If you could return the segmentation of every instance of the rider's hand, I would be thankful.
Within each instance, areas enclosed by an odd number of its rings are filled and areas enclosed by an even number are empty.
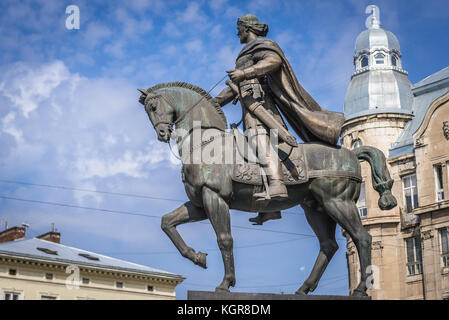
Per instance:
[[[241,81],[245,79],[245,75],[243,71],[238,69],[234,70],[229,70],[225,72],[227,72],[229,76],[232,81],[233,82],[237,84],[241,82]]]

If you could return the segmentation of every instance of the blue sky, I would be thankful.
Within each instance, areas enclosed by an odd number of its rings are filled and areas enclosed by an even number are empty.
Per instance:
[[[331,110],[342,111],[345,92],[353,70],[352,61],[355,38],[365,27],[365,7],[370,4],[379,5],[382,27],[395,33],[400,42],[404,68],[413,84],[449,65],[448,56],[449,5],[446,0],[412,1],[393,0],[372,2],[363,0],[279,1],[258,0],[248,1],[163,1],[155,0],[117,1],[4,1],[0,2],[0,195],[17,199],[34,200],[160,216],[173,210],[187,199],[180,178],[180,164],[171,156],[167,145],[159,143],[143,109],[138,103],[138,87],[146,88],[162,82],[173,81],[190,82],[208,90],[232,68],[241,46],[236,35],[236,18],[247,13],[253,13],[270,26],[269,37],[277,41],[289,59],[300,82],[322,106]],[[204,270],[181,257],[163,232],[158,218],[109,213],[0,198],[0,220],[7,220],[10,226],[29,222],[28,236],[34,236],[49,231],[52,222],[61,233],[63,244],[105,254],[181,274],[188,279],[176,289],[178,298],[186,298],[186,290],[213,290],[221,281],[223,269],[213,230],[208,223],[188,224],[179,228],[186,241],[195,249],[208,252],[208,269]],[[237,284],[235,291],[294,293],[313,266],[319,246],[299,207],[283,212],[284,219],[253,227],[247,220],[252,214],[232,212]],[[345,242],[340,240],[340,248],[324,275],[316,294],[348,294]],[[6,182],[5,180],[166,198],[172,201],[132,197]],[[65,8],[72,4],[79,6],[81,18],[79,30],[67,30]],[[229,121],[239,120],[240,108],[230,105],[224,109]],[[223,82],[211,93],[216,94],[224,87]],[[336,238],[343,239],[339,230]]]

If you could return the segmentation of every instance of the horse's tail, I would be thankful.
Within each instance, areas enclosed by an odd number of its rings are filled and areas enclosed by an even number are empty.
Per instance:
[[[386,159],[382,151],[374,147],[370,146],[363,146],[353,150],[359,160],[364,160],[368,161],[371,167],[372,179],[372,183],[375,190],[379,193],[380,197],[378,201],[378,204],[381,210],[389,210],[393,208],[397,205],[397,201],[391,192],[394,180],[390,176],[388,169],[386,165]]]

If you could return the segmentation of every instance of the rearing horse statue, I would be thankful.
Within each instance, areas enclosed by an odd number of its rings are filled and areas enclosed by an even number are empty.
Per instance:
[[[371,166],[373,186],[380,196],[378,203],[381,210],[388,210],[396,206],[396,200],[391,193],[393,183],[386,166],[385,157],[381,151],[373,147],[365,146],[352,150],[337,146],[331,146],[318,143],[301,143],[298,148],[302,150],[304,166],[309,174],[306,182],[288,184],[288,198],[270,202],[264,206],[255,205],[252,196],[258,190],[254,184],[237,181],[233,176],[235,165],[227,163],[193,163],[184,161],[186,154],[181,154],[185,144],[193,144],[191,138],[195,123],[200,122],[200,132],[213,128],[223,135],[228,135],[226,119],[220,107],[212,102],[212,97],[199,87],[184,82],[171,82],[157,85],[141,92],[140,102],[144,105],[147,113],[160,141],[167,142],[172,138],[172,126],[186,134],[175,136],[182,161],[182,178],[189,201],[162,217],[161,227],[182,255],[201,267],[206,268],[206,254],[195,250],[187,245],[175,227],[181,224],[209,219],[216,234],[224,265],[224,278],[215,291],[227,291],[236,284],[230,217],[230,209],[252,212],[274,212],[300,205],[304,210],[307,220],[318,238],[320,245],[320,251],[310,274],[295,294],[307,294],[315,289],[326,267],[338,248],[335,238],[335,232],[337,223],[349,234],[357,249],[360,263],[361,277],[360,282],[351,295],[366,295],[367,279],[371,274],[371,237],[363,227],[355,204],[360,194],[361,177],[359,159],[367,160]],[[212,140],[206,140],[188,150],[206,145]]]

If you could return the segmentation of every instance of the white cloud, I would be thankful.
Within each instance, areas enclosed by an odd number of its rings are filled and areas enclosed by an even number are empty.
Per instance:
[[[177,13],[178,19],[180,22],[189,23],[195,23],[204,22],[208,20],[207,16],[202,12],[200,5],[196,2],[192,2],[187,5],[187,6],[185,10]]]
[[[239,17],[245,14],[244,11],[239,8],[232,6],[228,6],[230,7],[226,7],[225,14],[226,17],[231,18],[237,19]]]
[[[171,37],[179,37],[183,34],[181,30],[181,26],[180,26],[175,23],[171,22],[167,22],[164,27],[163,29],[164,33],[165,33]]]
[[[9,134],[14,137],[17,143],[21,143],[23,140],[23,135],[21,130],[15,127],[14,123],[15,117],[15,113],[13,112],[9,112],[2,120],[2,132]]]
[[[140,35],[148,32],[153,29],[153,24],[151,19],[149,15],[144,15],[142,19],[137,19],[133,17],[136,15],[130,15],[126,10],[122,8],[117,8],[114,14],[116,20],[121,26],[120,28],[124,36],[128,37],[136,37]]]
[[[219,10],[223,8],[228,6],[227,0],[212,0],[208,2],[210,6],[213,10]]]
[[[203,43],[200,39],[197,39],[186,42],[185,45],[186,49],[190,52],[197,53],[203,52]]]
[[[83,42],[88,48],[92,49],[102,44],[106,40],[110,38],[113,34],[112,30],[104,24],[96,22],[92,22],[87,25],[85,33],[83,35],[84,37]]]
[[[36,69],[30,69],[20,64],[16,64],[5,73],[0,84],[0,93],[11,100],[14,106],[19,108],[25,117],[28,117],[29,113],[35,110],[42,101],[49,98],[54,89],[60,85],[64,81],[68,79],[69,73],[63,62],[59,61],[52,62],[54,63],[44,65]]]
[[[61,61],[55,61],[39,67],[33,68],[25,64],[18,64],[6,72],[9,81],[0,78],[0,94],[12,101],[12,105],[7,107],[8,112],[1,118],[1,131],[14,137],[17,143],[3,160],[9,168],[15,168],[16,174],[20,174],[20,170],[33,167],[35,172],[44,175],[50,172],[76,184],[88,183],[92,179],[104,179],[118,175],[135,179],[145,178],[154,167],[164,163],[170,168],[174,164],[167,146],[157,141],[146,114],[137,101],[138,95],[135,86],[121,79],[97,78],[90,79],[71,73]],[[24,117],[18,117],[14,110],[18,107],[23,113]],[[24,158],[25,151],[32,153]],[[27,163],[29,157],[34,163]],[[33,117],[29,116],[33,111]]]

